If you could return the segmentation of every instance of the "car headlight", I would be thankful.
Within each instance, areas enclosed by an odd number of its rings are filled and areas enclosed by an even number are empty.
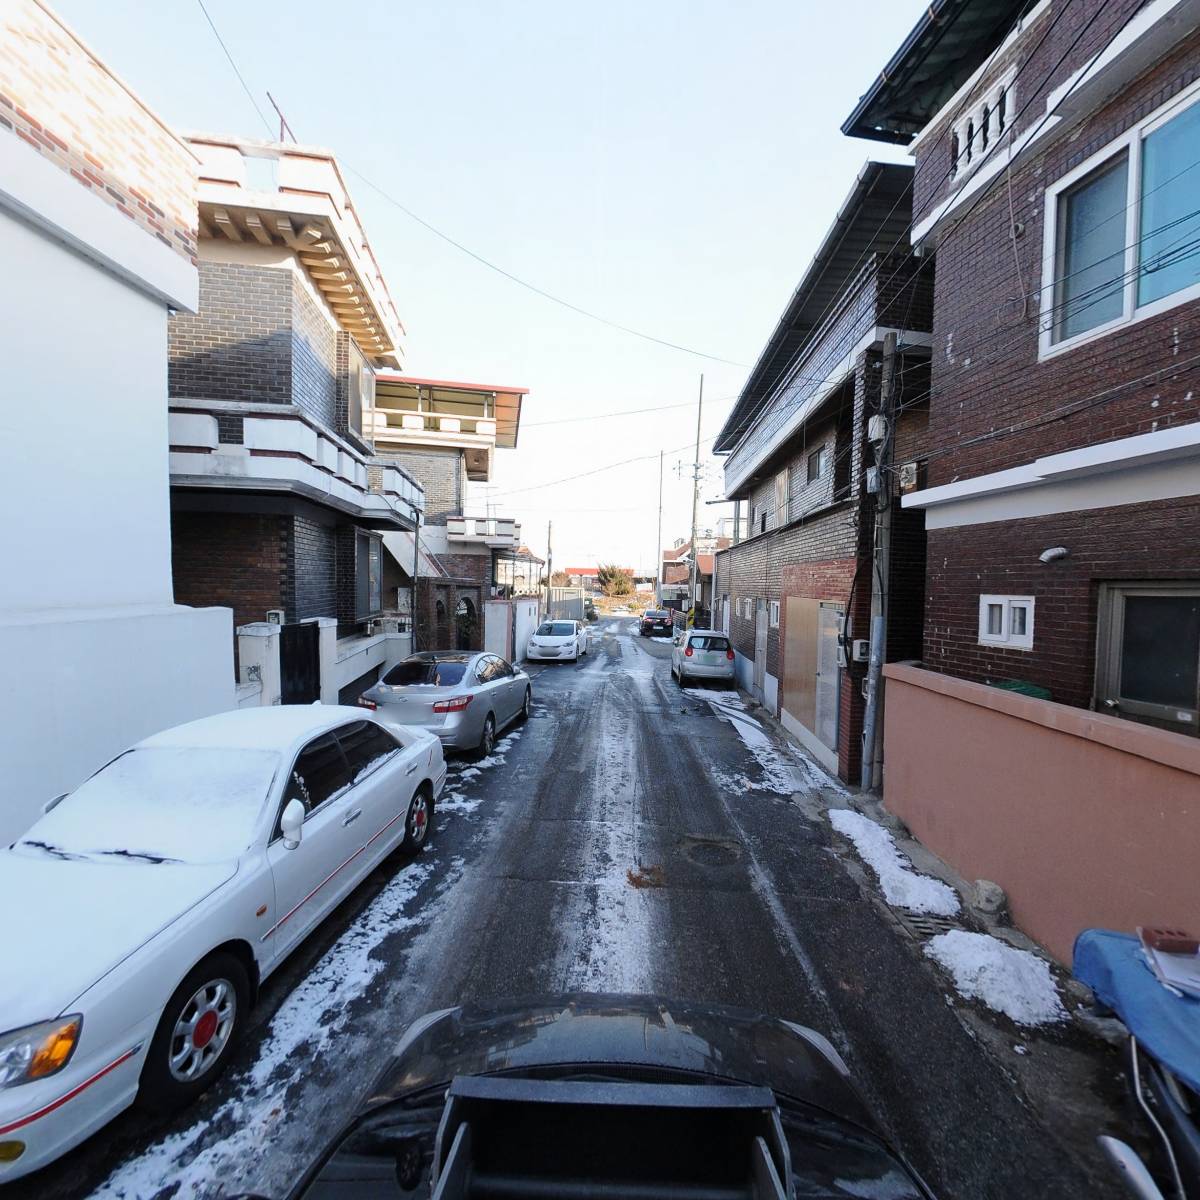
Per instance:
[[[77,1044],[82,1023],[82,1014],[72,1014],[0,1034],[0,1089],[16,1086],[55,1074],[67,1065]]]

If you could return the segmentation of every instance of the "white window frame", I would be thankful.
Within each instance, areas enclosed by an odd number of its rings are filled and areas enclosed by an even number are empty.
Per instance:
[[[1119,328],[1133,325],[1196,299],[1200,298],[1200,283],[1138,307],[1137,301],[1142,149],[1144,139],[1200,100],[1200,81],[1196,81],[1165,104],[1049,186],[1045,193],[1041,302],[1039,326],[1039,361],[1048,359],[1094,341]],[[1118,317],[1068,338],[1054,341],[1057,277],[1057,253],[1059,201],[1061,195],[1084,178],[1123,154],[1127,155],[1127,202],[1125,210],[1125,251],[1122,313]]]
[[[978,623],[978,641],[981,645],[1029,651],[1033,649],[1035,597],[1030,596],[981,594],[979,600]],[[1023,607],[1027,610],[1025,634],[1017,635],[1011,634],[1011,615],[1013,607]],[[989,606],[1000,605],[1002,610],[1001,632],[997,634],[989,633],[987,623]]]
[[[772,599],[769,603],[769,628],[778,628],[780,617],[780,602]]]

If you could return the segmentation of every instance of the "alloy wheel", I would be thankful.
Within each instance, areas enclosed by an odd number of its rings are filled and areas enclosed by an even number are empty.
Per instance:
[[[424,791],[418,791],[414,796],[409,808],[407,820],[407,830],[409,842],[413,847],[418,847],[424,842],[428,828],[428,803]]]
[[[204,983],[184,1005],[176,1021],[168,1047],[168,1065],[171,1076],[181,1083],[193,1083],[209,1071],[221,1056],[229,1042],[237,1017],[237,993],[229,979],[219,978]]]
[[[490,755],[494,747],[495,739],[495,730],[493,717],[489,715],[486,719],[481,739],[480,748],[482,754],[485,758]]]

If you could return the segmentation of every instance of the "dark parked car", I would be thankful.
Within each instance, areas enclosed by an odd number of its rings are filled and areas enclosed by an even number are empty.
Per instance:
[[[651,609],[645,611],[641,618],[640,631],[642,636],[661,636],[668,637],[672,635],[673,619],[671,612],[664,609]]]
[[[517,1004],[456,1007],[418,1019],[406,1032],[358,1114],[319,1156],[290,1195],[296,1200],[506,1197],[729,1197],[930,1200],[932,1194],[887,1141],[836,1050],[823,1036],[806,1027],[736,1008],[624,995],[566,995]]]

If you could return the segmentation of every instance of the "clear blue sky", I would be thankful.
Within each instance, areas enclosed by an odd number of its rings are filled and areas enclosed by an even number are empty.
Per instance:
[[[341,161],[474,250],[551,292],[628,326],[744,364],[752,364],[865,158],[902,158],[894,148],[843,138],[838,126],[921,13],[921,0],[754,0],[748,3],[618,0],[605,4],[444,0],[427,3],[206,0],[207,7],[263,110],[273,118],[265,92],[279,100],[299,141],[331,147]],[[498,452],[491,501],[495,514],[517,516],[533,549],[544,550],[547,520],[554,518],[555,562],[611,560],[648,565],[654,553],[658,476],[657,458],[552,487],[532,486],[667,448],[664,543],[688,533],[690,486],[669,470],[695,435],[695,410],[677,407],[619,419],[544,424],[568,418],[692,402],[701,370],[706,376],[705,435],[715,435],[747,371],[651,345],[566,312],[488,271],[426,231],[350,174],[350,185],[408,332],[405,367],[415,374],[529,386],[519,448]],[[159,114],[179,128],[266,135],[195,1],[51,0],[64,18]],[[707,497],[722,494],[720,462],[708,453]]]

